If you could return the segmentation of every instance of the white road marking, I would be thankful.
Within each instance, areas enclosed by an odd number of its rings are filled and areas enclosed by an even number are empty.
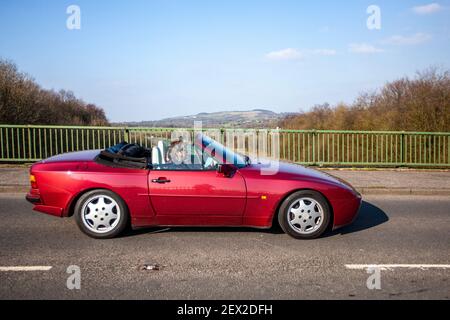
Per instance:
[[[450,264],[347,264],[344,266],[348,269],[359,270],[371,268],[379,268],[385,270],[399,268],[416,269],[420,269],[424,270],[433,268],[436,269],[450,269]]]
[[[48,271],[53,268],[51,267],[53,266],[10,266],[4,267],[6,266],[0,266],[0,272],[14,272],[33,271]]]

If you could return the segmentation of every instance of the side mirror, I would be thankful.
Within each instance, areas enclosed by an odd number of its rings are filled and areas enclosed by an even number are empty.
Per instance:
[[[238,168],[235,165],[231,164],[219,164],[217,170],[217,172],[220,174],[224,174],[222,175],[229,178],[233,177]]]

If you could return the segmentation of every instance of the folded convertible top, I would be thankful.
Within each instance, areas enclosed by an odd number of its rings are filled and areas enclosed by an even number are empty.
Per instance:
[[[124,142],[120,143],[101,151],[95,160],[100,163],[111,166],[116,167],[134,168],[143,169],[147,168],[149,163],[151,163],[150,158],[151,154],[149,150],[137,144],[131,144]]]

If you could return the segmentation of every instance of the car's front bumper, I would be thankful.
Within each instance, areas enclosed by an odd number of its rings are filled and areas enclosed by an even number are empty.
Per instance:
[[[356,220],[360,212],[362,205],[363,200],[361,194],[355,190],[353,191],[349,197],[341,198],[340,200],[334,201],[334,219],[333,230],[338,229],[351,224]]]

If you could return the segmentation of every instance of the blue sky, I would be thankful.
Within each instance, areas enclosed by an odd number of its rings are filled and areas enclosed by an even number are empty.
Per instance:
[[[78,97],[103,107],[111,121],[131,121],[150,120],[173,116],[225,110],[242,110],[264,108],[279,112],[291,112],[308,109],[315,104],[324,103],[351,102],[360,92],[375,89],[386,82],[406,75],[411,76],[430,65],[450,68],[450,1],[328,1],[200,0],[194,1],[182,0],[78,1],[0,0],[0,57],[13,60],[24,71],[30,74],[46,89],[71,89]],[[81,11],[81,30],[69,30],[66,26],[67,15],[66,10],[69,5],[78,5]],[[374,3],[381,9],[381,30],[369,30],[365,24],[369,16],[365,10]]]

